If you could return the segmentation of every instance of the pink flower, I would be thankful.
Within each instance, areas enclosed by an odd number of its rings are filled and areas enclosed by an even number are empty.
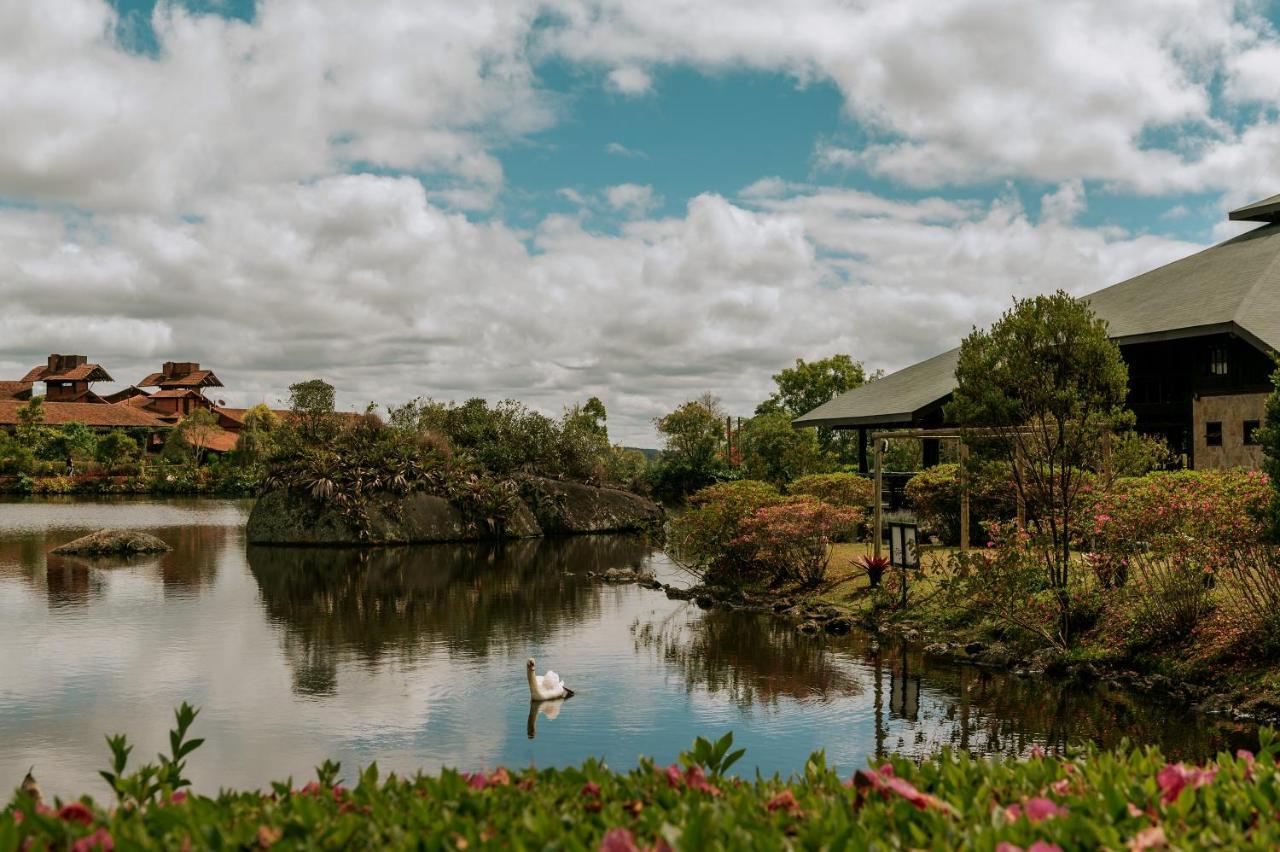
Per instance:
[[[1043,841],[1037,841],[1027,848],[1026,852],[1063,852],[1060,846]],[[996,847],[996,852],[1024,852],[1023,848],[1008,842],[1000,842]]]
[[[472,789],[480,791],[484,790],[489,784],[485,776],[481,773],[476,773],[466,776],[468,780],[468,786]]]
[[[1034,745],[1030,751],[1030,756],[1036,759],[1045,758],[1045,751],[1040,745]]]
[[[1061,796],[1069,795],[1070,789],[1070,780],[1064,778],[1053,782],[1049,785],[1052,791]]]
[[[170,802],[173,804],[179,804],[183,802],[187,799],[187,794],[185,790],[179,790],[174,792],[170,798]]]
[[[904,799],[920,810],[932,809],[954,814],[954,809],[950,804],[931,795],[923,793],[904,779],[898,778],[894,775],[893,767],[888,763],[875,770],[859,770],[853,780],[861,795],[871,791],[879,792],[884,799],[888,800],[895,796]]]
[[[678,767],[674,763],[665,769],[665,774],[667,782],[672,789],[680,789],[683,785],[683,778]]]
[[[1161,800],[1166,804],[1176,801],[1185,787],[1193,789],[1212,783],[1218,769],[1207,769],[1192,767],[1180,764],[1168,764],[1158,772],[1156,781],[1162,792]]]
[[[114,844],[112,836],[106,828],[100,828],[91,834],[75,841],[71,848],[72,852],[90,852],[95,849],[101,852],[114,852]]]
[[[1059,806],[1051,800],[1043,797],[1035,797],[1028,800],[1023,804],[1011,804],[1005,808],[1005,817],[1011,821],[1015,821],[1025,814],[1029,822],[1036,823],[1052,817],[1062,816],[1067,813],[1067,808]]]
[[[766,804],[766,809],[770,812],[774,812],[778,810],[784,810],[790,814],[794,814],[800,811],[800,806],[793,793],[789,788],[773,796]]]
[[[595,782],[587,781],[583,786],[581,790],[581,795],[586,798],[599,798],[600,792],[600,788]]]
[[[601,852],[639,852],[639,847],[635,844],[634,837],[628,829],[620,827],[616,827],[609,830],[603,837],[599,848]]]
[[[720,795],[721,791],[716,787],[708,783],[704,772],[701,766],[694,765],[688,768],[685,774],[685,782],[690,788],[716,796]]]
[[[93,814],[85,805],[79,802],[71,802],[61,807],[57,812],[57,817],[62,820],[72,822],[77,822],[87,826],[93,822]]]

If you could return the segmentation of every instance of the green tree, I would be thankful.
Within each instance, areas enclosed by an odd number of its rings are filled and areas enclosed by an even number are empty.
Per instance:
[[[1263,455],[1263,470],[1267,475],[1272,488],[1272,497],[1268,522],[1270,536],[1273,541],[1280,541],[1280,361],[1271,376],[1273,390],[1265,401],[1263,427],[1259,430],[1257,438],[1261,443]]]
[[[132,460],[138,456],[140,448],[135,440],[122,430],[116,429],[105,434],[98,440],[95,452],[95,458],[98,463],[108,470],[112,469],[119,465]]]
[[[289,404],[293,416],[291,425],[297,435],[290,435],[307,444],[321,445],[331,441],[339,430],[335,413],[335,391],[333,386],[318,378],[292,384],[290,388]]]
[[[878,377],[878,373],[868,377],[861,362],[855,361],[847,354],[836,354],[810,363],[798,358],[793,367],[785,368],[772,377],[778,389],[756,408],[757,415],[783,411],[795,418],[803,415],[843,393],[858,387]],[[856,444],[849,434],[825,427],[817,430],[818,442],[824,452],[836,452],[844,462],[856,461]]]
[[[1036,544],[1056,600],[1063,641],[1070,642],[1070,544],[1078,498],[1086,467],[1097,464],[1101,431],[1126,419],[1127,368],[1116,345],[1109,339],[1106,322],[1096,316],[1087,304],[1059,291],[1052,295],[1014,300],[1014,305],[987,331],[975,329],[962,343],[956,371],[957,387],[945,414],[967,430],[982,428],[993,430],[990,446],[1015,468],[1014,483],[1027,505],[1041,506],[1039,516],[1033,520]]]
[[[781,486],[801,476],[832,471],[838,466],[834,455],[824,452],[813,429],[795,429],[791,423],[791,414],[780,410],[757,415],[745,423],[741,433],[742,472],[746,478],[765,481]]]
[[[663,455],[654,470],[656,490],[667,496],[679,497],[715,482],[727,471],[724,455],[725,441],[725,415],[718,399],[709,392],[697,399],[686,402],[665,416],[655,419],[654,424],[663,441]]]
[[[73,463],[80,463],[94,457],[98,437],[85,424],[72,421],[51,430],[51,435],[44,445],[43,454],[46,459],[61,461],[66,460]]]
[[[208,450],[209,443],[214,435],[222,431],[218,425],[217,415],[205,409],[197,409],[182,419],[175,430],[177,437],[190,447],[191,457],[196,465],[201,465]]]

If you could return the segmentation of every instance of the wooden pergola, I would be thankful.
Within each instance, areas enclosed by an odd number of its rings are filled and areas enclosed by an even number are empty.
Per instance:
[[[954,441],[959,442],[960,524],[960,551],[966,551],[970,546],[970,505],[966,466],[969,451],[965,438],[1000,437],[1012,431],[987,428],[968,429],[963,431],[954,428],[936,428],[904,429],[874,432],[870,436],[874,444],[874,518],[873,555],[878,558],[882,552],[883,496],[883,441],[891,439]],[[1111,448],[1111,431],[1105,428],[1102,433],[1102,450],[1104,465],[1109,474]],[[1025,526],[1027,510],[1020,490],[1017,495],[1017,520],[1019,527]],[[1035,434],[1037,430],[1026,428],[1013,431]],[[1021,459],[1015,459],[1015,469],[1021,465]]]

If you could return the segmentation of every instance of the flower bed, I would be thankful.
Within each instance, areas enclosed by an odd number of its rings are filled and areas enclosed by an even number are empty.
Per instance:
[[[645,759],[629,772],[616,772],[595,761],[567,769],[456,772],[409,778],[380,776],[375,765],[345,786],[338,765],[326,763],[309,784],[275,783],[265,792],[223,792],[213,797],[187,793],[179,764],[162,761],[141,783],[136,774],[108,773],[120,801],[107,807],[90,800],[42,803],[20,791],[0,818],[0,849],[285,848],[473,849],[498,847],[609,850],[735,848],[896,848],[1029,850],[1195,848],[1275,848],[1280,841],[1280,778],[1272,732],[1264,730],[1258,755],[1240,752],[1199,767],[1168,762],[1155,751],[1084,752],[1066,758],[1035,753],[1024,761],[994,762],[948,752],[919,766],[897,757],[854,772],[836,772],[816,753],[797,777],[745,780],[724,773],[741,754],[731,752],[731,736],[714,743],[701,740],[675,764],[663,767]],[[179,731],[175,751],[183,757],[194,749]]]

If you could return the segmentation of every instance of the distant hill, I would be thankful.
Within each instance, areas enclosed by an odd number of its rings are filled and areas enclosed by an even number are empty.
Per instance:
[[[661,450],[650,448],[624,447],[624,449],[637,451],[643,454],[648,462],[654,462],[662,455]]]

